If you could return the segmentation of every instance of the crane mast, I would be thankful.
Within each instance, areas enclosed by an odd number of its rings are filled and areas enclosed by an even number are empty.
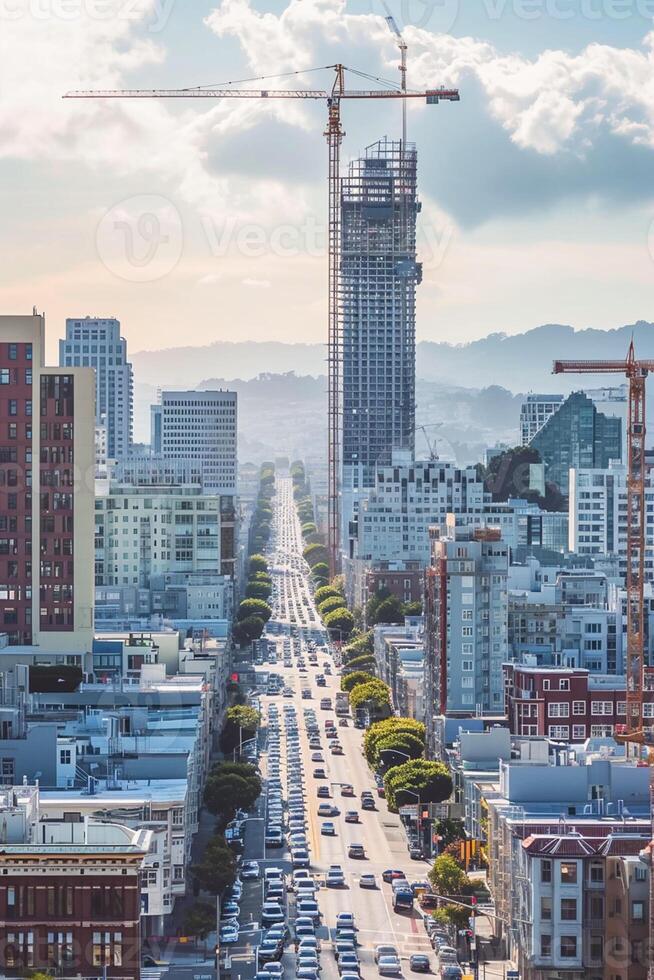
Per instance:
[[[641,758],[644,750],[651,766],[654,761],[652,731],[643,731],[643,707],[645,679],[644,573],[645,569],[645,492],[646,378],[654,369],[654,361],[636,359],[632,340],[625,361],[554,361],[553,373],[620,373],[626,376],[629,386],[629,403],[627,445],[626,582],[627,604],[626,709],[626,724],[623,732],[615,735],[619,742],[630,744]],[[649,929],[650,947],[654,941],[654,882],[652,865],[650,871],[650,896]],[[650,769],[650,811],[654,819],[654,769]],[[654,964],[650,962],[648,980],[654,980]]]
[[[252,89],[227,86],[165,89],[84,90],[70,91],[63,96],[68,99],[151,99],[155,98],[178,99],[287,99],[316,100],[325,102],[328,112],[325,132],[328,148],[328,334],[327,340],[328,390],[328,545],[330,575],[334,576],[340,569],[340,492],[342,393],[341,387],[342,325],[340,302],[340,263],[341,241],[340,198],[340,149],[344,133],[341,126],[340,105],[343,100],[397,100],[420,99],[431,105],[444,101],[460,101],[458,89],[437,88],[415,91],[406,89],[406,61],[403,55],[401,89],[347,89],[345,85],[345,66],[341,64],[327,66],[336,72],[331,91],[319,89]],[[361,77],[371,78],[363,73],[355,72]]]

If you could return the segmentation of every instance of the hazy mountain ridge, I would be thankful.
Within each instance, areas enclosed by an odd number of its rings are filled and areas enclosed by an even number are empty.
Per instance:
[[[477,388],[499,385],[513,392],[532,390],[567,392],[582,385],[572,376],[551,376],[553,358],[624,358],[633,335],[638,356],[654,358],[654,324],[644,321],[606,331],[592,328],[575,331],[571,326],[546,324],[516,335],[495,333],[476,341],[458,345],[434,341],[421,341],[417,346],[416,368],[418,378]],[[197,387],[203,379],[215,377],[251,380],[263,373],[317,377],[325,373],[325,344],[289,344],[275,341],[261,342],[218,341],[210,345],[198,347],[187,346],[132,354],[136,380],[141,383],[154,386]]]

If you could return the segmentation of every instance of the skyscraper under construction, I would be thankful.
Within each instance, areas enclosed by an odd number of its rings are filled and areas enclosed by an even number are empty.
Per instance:
[[[416,260],[416,217],[420,207],[417,197],[417,154],[415,145],[385,138],[366,148],[364,156],[351,162],[341,185],[341,251],[340,278],[342,358],[342,538],[344,547],[348,539],[348,529],[360,498],[372,485],[375,464],[390,465],[393,452],[401,449],[413,454],[415,422],[415,288],[421,279],[421,266]]]

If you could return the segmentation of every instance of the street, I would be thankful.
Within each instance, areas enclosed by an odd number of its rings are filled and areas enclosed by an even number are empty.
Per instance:
[[[270,557],[274,584],[273,615],[267,627],[272,656],[256,669],[264,676],[259,690],[268,691],[267,674],[279,674],[285,694],[260,695],[263,746],[272,716],[287,716],[292,705],[297,722],[300,754],[304,776],[304,806],[311,875],[321,884],[316,895],[322,917],[317,934],[323,947],[320,958],[321,980],[339,977],[331,945],[335,934],[337,913],[354,912],[362,977],[378,976],[373,954],[375,945],[383,943],[395,946],[401,958],[403,975],[409,975],[408,957],[415,952],[429,955],[434,970],[436,961],[418,911],[398,915],[392,909],[392,886],[381,881],[381,873],[390,868],[403,870],[409,880],[425,880],[429,865],[408,858],[405,833],[398,816],[389,812],[384,799],[378,798],[374,780],[361,751],[363,732],[354,728],[350,717],[346,727],[340,727],[333,710],[339,681],[313,601],[306,564],[302,558],[302,537],[294,506],[291,480],[278,478],[273,539]],[[255,947],[261,940],[258,917],[263,899],[262,880],[245,883],[241,912],[240,944],[230,947],[232,976],[251,977],[255,972]],[[261,798],[256,816],[248,822],[243,859],[258,860],[262,870],[268,866],[282,867],[290,882],[292,869],[289,847],[265,848],[263,830],[267,799]],[[335,829],[334,837],[321,834],[322,819],[318,814],[319,804],[327,802],[338,807],[338,814],[329,818]],[[314,711],[320,733],[321,750],[311,749],[304,717],[305,710]],[[327,718],[334,720],[343,755],[330,754],[323,730]],[[279,774],[283,785],[289,776],[284,725],[280,725]],[[331,865],[339,865],[344,873],[345,887],[325,888],[325,876]],[[284,976],[295,976],[295,959],[292,943],[283,956]],[[376,810],[361,810],[361,792],[372,791]],[[317,642],[317,665],[306,664],[309,639]],[[365,859],[348,857],[348,847],[353,843],[364,845]],[[375,874],[376,888],[364,889],[358,884],[362,874]],[[287,901],[287,920],[292,927],[295,896],[290,894]],[[259,761],[264,776],[268,774],[268,752],[264,748]],[[330,799],[316,797],[318,786],[329,786]],[[345,822],[345,812],[356,810],[359,823]],[[331,698],[332,708],[328,710],[319,707],[321,698]],[[355,795],[343,797],[342,787],[349,783]],[[323,768],[325,778],[313,778],[315,768]],[[317,677],[324,672],[324,686],[318,686]]]

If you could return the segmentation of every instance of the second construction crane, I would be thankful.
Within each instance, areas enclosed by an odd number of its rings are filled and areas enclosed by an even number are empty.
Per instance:
[[[339,571],[340,537],[341,391],[341,362],[342,340],[340,308],[340,262],[341,240],[340,205],[340,149],[344,133],[341,124],[341,102],[345,100],[396,100],[419,99],[433,106],[441,101],[459,101],[458,89],[435,88],[417,91],[406,90],[405,60],[403,60],[402,84],[399,88],[365,89],[347,89],[345,83],[345,66],[341,64],[326,66],[336,72],[331,90],[301,89],[258,89],[238,88],[229,83],[220,88],[208,87],[169,89],[86,90],[69,92],[63,97],[74,99],[262,99],[268,100],[287,99],[317,100],[325,102],[327,107],[327,124],[324,132],[328,146],[328,328],[327,351],[328,373],[328,547],[331,576]],[[378,82],[377,78],[349,69],[357,76]]]

